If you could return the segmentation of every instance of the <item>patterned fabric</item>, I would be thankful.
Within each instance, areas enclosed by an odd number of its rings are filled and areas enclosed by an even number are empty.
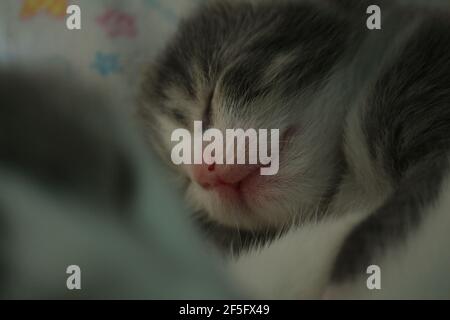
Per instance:
[[[111,85],[133,84],[140,78],[136,76],[154,56],[175,29],[179,19],[202,0],[35,0],[2,0],[0,4],[0,64],[14,62],[21,64],[33,63],[46,68],[54,68],[67,74],[79,76],[99,86],[111,88]],[[80,5],[81,10],[82,30],[68,30],[66,26],[66,7],[72,4]]]

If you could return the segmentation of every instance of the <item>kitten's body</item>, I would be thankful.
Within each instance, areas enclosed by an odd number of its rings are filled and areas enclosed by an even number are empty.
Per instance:
[[[152,70],[145,84],[144,102],[140,113],[152,134],[148,134],[164,157],[170,157],[170,132],[177,127],[190,128],[194,120],[204,120],[215,128],[278,128],[283,132],[294,126],[297,132],[282,155],[279,174],[276,179],[257,180],[263,186],[244,209],[226,201],[196,184],[187,168],[175,168],[183,175],[189,200],[195,208],[220,225],[233,226],[258,233],[290,230],[274,240],[254,245],[239,256],[232,259],[231,268],[240,283],[252,293],[266,298],[339,297],[367,297],[370,293],[365,286],[367,267],[373,264],[381,266],[384,278],[382,296],[388,297],[419,297],[419,288],[427,288],[423,296],[448,297],[448,280],[434,291],[415,278],[428,276],[432,284],[449,264],[448,255],[437,259],[430,235],[435,229],[437,239],[449,241],[444,229],[430,226],[437,223],[449,226],[447,177],[450,140],[450,14],[395,5],[391,2],[382,5],[383,27],[381,31],[369,31],[366,27],[365,3],[349,1],[287,1],[276,3],[265,1],[217,1],[205,7],[183,24],[177,36]],[[431,275],[423,262],[429,260],[436,274]],[[413,243],[420,254],[415,257]]]

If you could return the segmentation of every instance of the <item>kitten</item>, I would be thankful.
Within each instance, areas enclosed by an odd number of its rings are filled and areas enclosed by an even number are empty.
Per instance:
[[[266,298],[369,297],[403,297],[429,294],[435,297],[448,296],[449,281],[443,281],[438,288],[421,291],[435,281],[449,263],[448,254],[439,258],[437,247],[431,254],[434,239],[448,239],[442,225],[449,226],[448,203],[448,152],[450,145],[450,20],[448,11],[406,6],[402,2],[324,1],[212,1],[200,7],[193,15],[182,22],[177,33],[150,69],[145,78],[139,113],[147,137],[157,151],[174,169],[186,190],[186,197],[193,210],[217,230],[228,229],[246,237],[236,245],[236,237],[230,240],[233,251],[229,263],[236,280],[253,295]],[[170,161],[172,131],[178,128],[192,129],[194,121],[203,121],[205,127],[224,129],[231,128],[280,129],[282,144],[279,173],[274,177],[250,174],[259,167],[245,168],[238,165],[217,165],[212,168],[205,165],[175,166]],[[367,269],[372,264],[380,266],[384,276],[383,291],[369,291],[366,287]],[[379,4],[382,9],[382,30],[371,31],[366,28],[366,9],[369,4]],[[208,188],[201,187],[205,175],[208,179],[223,181],[236,176],[240,178]],[[429,267],[436,272],[435,277],[429,275],[426,264],[416,262],[418,257],[438,262]],[[428,276],[430,283],[417,280],[405,285],[405,278]]]

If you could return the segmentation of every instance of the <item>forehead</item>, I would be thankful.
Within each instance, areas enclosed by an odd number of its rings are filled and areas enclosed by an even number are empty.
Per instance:
[[[253,4],[246,2],[228,2],[222,1],[201,7],[195,14],[181,23],[178,32],[159,59],[156,84],[162,88],[166,86],[176,86],[191,96],[195,96],[198,87],[216,85],[218,81],[227,95],[242,99],[250,99],[265,93],[278,83],[283,83],[284,90],[296,90],[322,76],[327,72],[342,53],[351,27],[344,17],[310,4],[288,3],[271,3]]]

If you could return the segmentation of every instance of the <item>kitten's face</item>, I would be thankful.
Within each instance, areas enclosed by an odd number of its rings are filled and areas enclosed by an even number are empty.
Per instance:
[[[257,167],[222,166],[213,168],[205,166],[180,166],[175,168],[187,182],[186,196],[194,209],[205,213],[215,221],[228,226],[252,229],[275,227],[290,223],[293,219],[311,217],[330,188],[336,163],[336,148],[339,137],[336,126],[329,121],[339,121],[338,116],[321,106],[314,98],[314,92],[323,87],[324,79],[339,59],[345,44],[346,25],[334,16],[322,13],[312,7],[296,5],[272,5],[228,4],[222,2],[203,8],[180,26],[179,32],[149,73],[144,86],[144,102],[140,111],[149,130],[148,136],[165,159],[171,163],[171,151],[176,143],[171,142],[171,135],[174,129],[186,128],[192,132],[194,121],[203,121],[204,127],[223,129],[280,129],[280,162],[278,175],[261,176]],[[203,183],[205,175],[213,175],[223,182],[238,175],[239,179],[213,186]]]

